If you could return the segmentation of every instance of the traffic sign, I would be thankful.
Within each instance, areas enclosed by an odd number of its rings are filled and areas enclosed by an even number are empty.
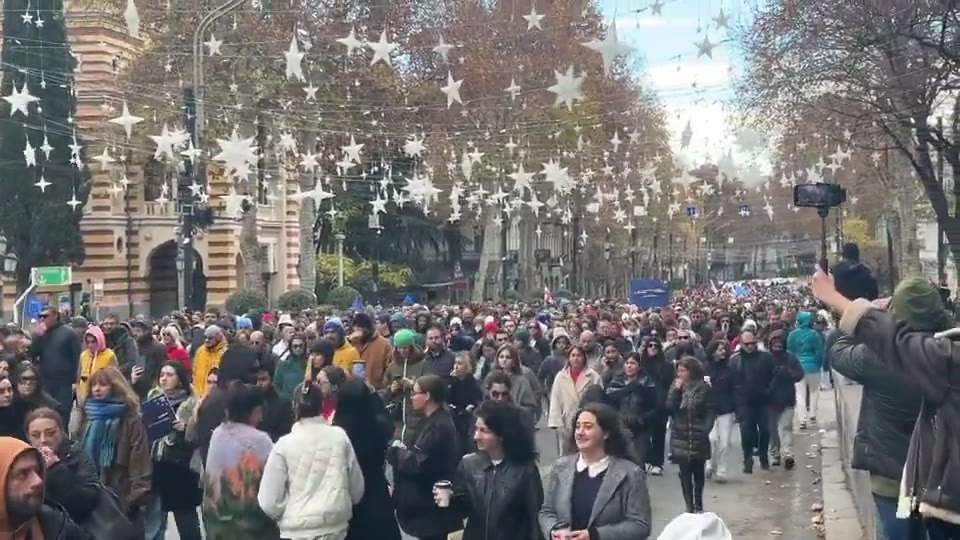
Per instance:
[[[38,267],[33,269],[33,275],[36,286],[41,287],[49,287],[66,286],[72,284],[72,268],[67,266],[59,266],[57,267]]]

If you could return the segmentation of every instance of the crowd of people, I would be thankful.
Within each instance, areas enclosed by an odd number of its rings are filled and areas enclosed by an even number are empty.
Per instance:
[[[792,283],[752,283],[748,291],[704,287],[679,292],[667,306],[645,309],[613,302],[587,301],[541,306],[493,302],[346,313],[219,313],[175,313],[156,321],[140,317],[126,321],[110,314],[96,324],[80,318],[65,320],[55,308],[44,309],[39,325],[28,333],[5,327],[0,364],[0,474],[6,483],[6,510],[0,528],[18,538],[163,538],[171,512],[181,539],[246,539],[399,539],[402,534],[433,540],[462,529],[464,539],[635,540],[650,536],[652,522],[646,475],[662,475],[667,459],[677,465],[684,504],[676,513],[703,513],[706,481],[726,482],[734,428],[739,429],[742,472],[794,467],[793,430],[817,426],[817,399],[828,365],[866,385],[855,466],[871,470],[879,510],[907,487],[918,520],[881,514],[897,540],[894,527],[919,521],[930,530],[930,540],[956,537],[959,491],[951,479],[960,451],[952,424],[956,407],[949,342],[931,333],[953,326],[923,281],[905,281],[892,297],[892,315],[843,298],[828,276],[816,275],[812,289]],[[162,396],[176,416],[161,434],[143,418],[141,405]],[[535,433],[553,429],[559,457],[542,481]],[[811,291],[843,318],[836,329],[829,312],[817,309]],[[898,319],[913,328],[893,328]]]

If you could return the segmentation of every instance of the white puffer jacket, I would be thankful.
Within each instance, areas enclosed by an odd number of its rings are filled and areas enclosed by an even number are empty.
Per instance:
[[[280,438],[273,448],[266,463],[258,494],[259,505],[267,515],[278,521],[281,537],[292,539],[340,539],[345,538],[353,507],[363,498],[364,479],[349,438],[341,428],[329,425],[320,417],[301,419],[293,427],[291,433]]]

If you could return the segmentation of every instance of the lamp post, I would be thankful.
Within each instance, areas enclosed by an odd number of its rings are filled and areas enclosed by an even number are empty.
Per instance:
[[[382,228],[378,212],[374,212],[368,219],[368,228],[375,231],[375,255],[372,267],[372,271],[373,287],[374,293],[379,294],[380,270],[380,245]]]
[[[11,252],[8,252],[9,244],[8,240],[5,235],[0,234],[0,261],[2,261],[2,273],[4,277],[15,276],[18,264],[18,260],[15,254]],[[2,304],[2,294],[0,294],[0,317],[3,313]]]
[[[345,235],[341,233],[337,233],[334,237],[337,243],[338,267],[338,287],[344,287],[344,263],[343,244],[345,239]]]

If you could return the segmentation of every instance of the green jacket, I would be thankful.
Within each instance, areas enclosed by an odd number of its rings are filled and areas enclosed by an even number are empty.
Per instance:
[[[306,357],[297,357],[291,354],[278,363],[275,369],[273,384],[277,394],[292,401],[296,388],[303,383],[306,366]]]

